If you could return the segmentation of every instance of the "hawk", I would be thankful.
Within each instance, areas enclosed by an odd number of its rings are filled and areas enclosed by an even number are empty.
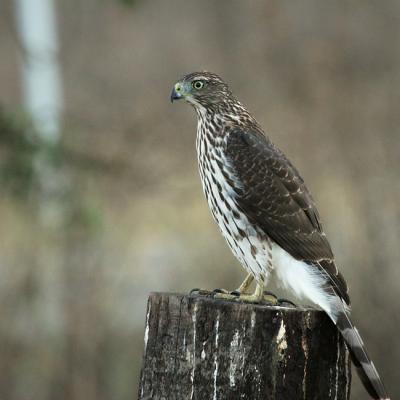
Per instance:
[[[368,355],[360,335],[350,319],[350,301],[346,282],[337,268],[331,247],[322,227],[320,217],[313,198],[298,171],[283,153],[272,143],[256,120],[234,96],[227,85],[218,75],[208,72],[195,72],[185,76],[174,85],[171,96],[171,101],[183,99],[192,105],[196,112],[198,119],[196,143],[200,176],[204,193],[213,216],[233,253],[249,274],[238,290],[241,300],[258,302],[262,300],[265,286],[273,273],[279,284],[288,289],[298,298],[324,310],[340,331],[348,347],[352,360],[367,391],[373,399],[390,399],[374,365]],[[255,293],[248,295],[246,291],[253,280],[257,283]]]

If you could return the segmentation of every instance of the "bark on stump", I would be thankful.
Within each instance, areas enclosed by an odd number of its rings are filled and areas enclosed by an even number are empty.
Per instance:
[[[349,400],[351,373],[347,349],[341,337],[327,316],[322,312],[311,309],[278,307],[217,300],[208,297],[163,293],[154,293],[149,296],[145,332],[145,346],[139,393],[139,400],[177,400],[181,399],[216,400],[301,400]]]

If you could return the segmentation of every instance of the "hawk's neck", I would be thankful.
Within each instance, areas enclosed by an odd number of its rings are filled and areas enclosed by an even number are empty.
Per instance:
[[[253,118],[244,106],[239,102],[222,105],[207,108],[203,107],[196,107],[196,111],[198,119],[198,127],[197,132],[200,136],[205,135],[209,137],[217,138],[225,135],[229,132],[230,128],[236,127],[249,128],[256,126],[259,128],[257,121]]]

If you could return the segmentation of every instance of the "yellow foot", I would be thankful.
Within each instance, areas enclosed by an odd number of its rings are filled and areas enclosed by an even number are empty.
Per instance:
[[[205,296],[209,296],[213,293],[210,291],[205,289],[197,288],[193,288],[195,289],[191,289],[189,293],[189,296],[196,295]]]
[[[279,301],[276,295],[271,292],[267,291],[264,291],[263,294],[263,301],[273,305],[278,305],[279,303]]]
[[[235,291],[236,292],[224,293],[215,293],[213,297],[217,299],[230,300],[252,303],[266,303],[274,305],[278,305],[278,299],[273,295],[267,294],[263,294],[260,299],[259,295],[255,293],[251,294],[239,294]]]
[[[231,292],[224,289],[220,289],[220,288],[212,290],[212,291],[204,289],[197,288],[190,290],[189,295],[207,296],[217,298],[225,299],[229,299],[230,300],[238,297],[240,293],[236,292]]]
[[[189,295],[205,296],[210,297],[217,299],[239,301],[253,303],[266,303],[272,305],[282,306],[289,307],[297,307],[294,303],[289,300],[285,299],[278,299],[276,295],[271,292],[267,291],[263,291],[261,286],[257,285],[255,292],[252,294],[248,294],[242,293],[238,290],[230,292],[224,289],[215,289],[212,291],[203,289],[195,288],[190,291]]]
[[[215,294],[214,298],[239,301],[253,303],[261,303],[266,302],[270,304],[277,304],[277,300],[276,296],[268,292],[263,292],[263,284],[257,284],[256,288],[253,294],[246,294],[240,291],[240,287],[238,291],[228,293],[226,292],[219,292]],[[252,280],[248,277],[245,281],[241,286],[247,288],[250,280],[250,284]]]
[[[235,291],[233,292],[213,292],[215,293],[213,297],[216,299],[231,300],[235,300],[239,299],[239,294]]]
[[[253,274],[248,274],[245,279],[239,287],[239,288],[234,291],[230,291],[223,289],[215,289],[211,291],[205,289],[197,288],[192,289],[189,293],[189,295],[212,296],[216,298],[226,299],[230,300],[235,299],[246,292],[252,283],[254,279]]]
[[[262,293],[261,295],[258,293],[254,292],[253,294],[241,294],[239,297],[235,298],[239,301],[247,302],[252,303],[266,303],[274,305],[278,305],[278,300],[276,296],[274,294],[267,292]]]

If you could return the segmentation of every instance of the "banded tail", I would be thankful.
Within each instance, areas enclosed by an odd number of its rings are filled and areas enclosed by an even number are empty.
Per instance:
[[[336,325],[343,337],[347,345],[352,361],[365,388],[371,397],[376,400],[390,400],[389,396],[375,367],[368,355],[362,339],[357,329],[353,324],[349,316],[349,313],[345,305],[337,295],[337,300],[336,304],[338,309],[334,315],[328,312],[328,314]]]

